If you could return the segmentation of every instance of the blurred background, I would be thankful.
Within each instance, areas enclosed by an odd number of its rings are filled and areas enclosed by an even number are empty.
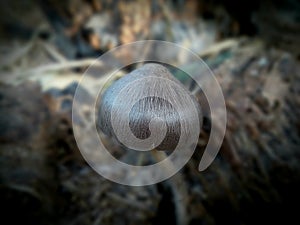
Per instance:
[[[297,205],[300,199],[300,120],[300,62],[300,3],[296,0],[247,0],[243,1],[217,0],[139,0],[68,0],[64,1],[52,0],[0,1],[0,198],[2,223],[17,224],[115,225],[130,224],[189,224],[299,224]],[[192,50],[210,66],[223,90],[227,109],[227,130],[221,150],[213,164],[204,172],[199,173],[197,167],[210,134],[210,116],[205,118],[196,151],[187,165],[174,178],[155,185],[134,188],[113,183],[103,178],[90,168],[80,154],[73,135],[71,114],[73,97],[81,77],[86,68],[100,55],[119,45],[146,39],[171,41]],[[198,88],[182,80],[200,101],[203,96]],[[83,90],[88,96],[97,80],[95,74],[89,74],[91,90]],[[119,77],[131,71],[129,66],[120,71]],[[89,117],[90,111],[83,106],[81,114]],[[182,65],[182,58],[179,54],[174,60]],[[120,149],[114,149],[114,154],[120,155]],[[126,153],[122,152],[122,157],[130,157]],[[131,52],[124,52],[129,58]]]

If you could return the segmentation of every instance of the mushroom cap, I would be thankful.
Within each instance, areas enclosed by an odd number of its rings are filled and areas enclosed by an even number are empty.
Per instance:
[[[150,123],[157,118],[159,118],[158,123],[164,123],[166,128],[165,136],[160,144],[155,148],[158,150],[174,150],[179,142],[180,136],[183,129],[180,119],[192,120],[201,123],[201,109],[199,104],[194,96],[190,94],[188,90],[171,74],[167,68],[159,64],[149,63],[141,67],[124,76],[112,84],[103,94],[100,100],[97,122],[97,125],[103,133],[119,140],[113,129],[111,120],[112,110],[113,106],[118,95],[121,94],[122,102],[118,101],[118,109],[121,113],[130,110],[129,115],[127,113],[122,114],[116,118],[118,124],[123,124],[127,116],[129,116],[129,126],[132,133],[135,137],[143,140],[148,138],[151,136]],[[196,107],[198,115],[198,117],[193,119],[190,108],[184,107],[175,108],[168,99],[171,99],[178,102],[179,107],[185,99],[181,95],[164,84],[163,80],[174,82],[185,91]],[[122,89],[129,85],[134,86],[133,91],[124,95],[121,93]],[[129,99],[137,96],[142,96],[133,104],[129,103]],[[144,78],[150,78],[142,82],[135,83],[135,81],[140,81]],[[154,79],[156,78],[164,78],[162,79]],[[154,95],[153,93],[158,93]]]

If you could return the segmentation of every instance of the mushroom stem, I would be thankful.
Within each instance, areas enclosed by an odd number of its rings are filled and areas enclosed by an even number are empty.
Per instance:
[[[166,180],[164,184],[172,191],[173,197],[173,201],[175,206],[176,214],[176,223],[179,225],[183,225],[188,224],[187,207],[188,195],[188,191],[183,177],[181,173],[177,173],[172,177],[170,179]],[[166,153],[167,152],[154,150],[151,153],[154,159],[158,162],[164,160],[168,157]],[[174,171],[175,170],[174,165],[171,160],[167,160],[167,166],[165,166],[165,169]]]

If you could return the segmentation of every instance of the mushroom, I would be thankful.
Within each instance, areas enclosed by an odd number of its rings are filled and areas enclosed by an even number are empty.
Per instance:
[[[118,141],[119,143],[124,144],[114,128],[113,122],[120,127],[125,139],[130,136],[129,131],[133,134],[136,139],[143,141],[150,139],[149,144],[154,140],[153,149],[162,151],[150,151],[156,161],[161,161],[167,158],[166,151],[170,152],[176,149],[182,135],[189,141],[183,141],[183,145],[187,145],[191,144],[189,136],[193,136],[197,138],[197,134],[190,135],[189,132],[193,132],[198,129],[189,128],[187,125],[201,126],[201,111],[200,106],[195,97],[171,74],[167,68],[159,64],[148,63],[126,75],[115,82],[105,90],[100,100],[98,115],[98,126],[102,132]],[[184,183],[182,176],[178,175],[163,184],[173,192],[173,201],[175,205],[177,224],[187,224],[188,219],[186,211],[187,207],[188,191]],[[176,171],[172,162],[167,160],[165,170]],[[113,114],[114,108],[120,114]],[[128,125],[129,129],[121,128]],[[135,140],[134,144],[139,142]],[[192,107],[185,107],[190,105]],[[125,147],[132,147],[127,145]]]

